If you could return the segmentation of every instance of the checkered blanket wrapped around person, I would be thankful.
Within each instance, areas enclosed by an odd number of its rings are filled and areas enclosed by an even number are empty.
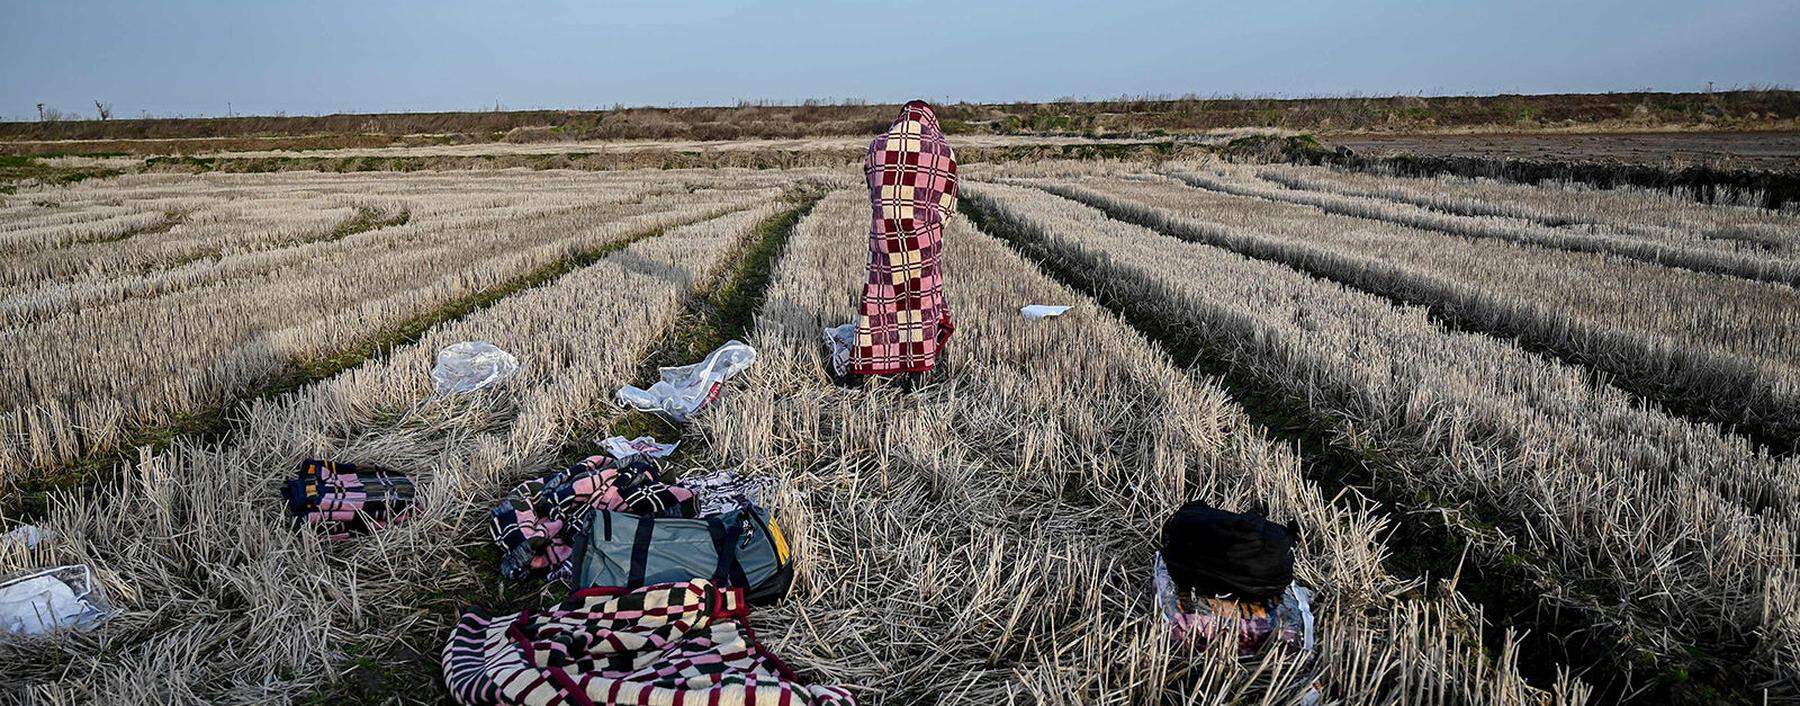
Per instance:
[[[504,577],[517,581],[539,575],[554,581],[566,581],[573,572],[577,544],[594,509],[600,509],[666,517],[695,517],[698,512],[693,491],[664,483],[659,479],[655,464],[641,455],[620,459],[595,454],[562,471],[521,483],[510,491],[506,499],[490,512],[490,528],[494,542],[502,548],[501,572]]]
[[[356,464],[307,459],[302,461],[296,478],[287,481],[284,491],[289,513],[298,525],[315,527],[332,540],[344,540],[355,534],[379,529],[405,520],[415,494],[414,483],[407,476],[372,467],[361,467]]]
[[[747,621],[749,610],[741,588],[718,588],[702,578],[687,582],[658,584],[637,589],[591,588],[575,592],[566,600],[540,613],[525,612],[488,618],[470,611],[457,623],[441,655],[446,682],[456,701],[467,705],[710,704],[718,705],[853,706],[853,697],[842,687],[807,684],[757,643]]]
[[[856,374],[920,373],[931,369],[954,327],[943,289],[939,261],[944,223],[955,213],[958,188],[956,159],[929,105],[920,100],[908,103],[888,131],[872,140],[865,157],[865,170],[872,208],[868,278],[863,289],[849,371]]]

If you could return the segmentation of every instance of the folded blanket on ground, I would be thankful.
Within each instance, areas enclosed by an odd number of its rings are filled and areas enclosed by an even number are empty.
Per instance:
[[[466,612],[455,628],[441,655],[446,682],[457,702],[470,705],[527,704],[687,704],[854,705],[854,699],[841,687],[804,684],[796,674],[758,645],[748,625],[748,607],[741,588],[720,589],[705,580],[653,585],[630,591],[614,588],[585,588],[540,614],[528,611],[491,618]]]
[[[307,459],[302,461],[296,478],[287,482],[284,493],[289,512],[298,525],[319,528],[329,540],[348,539],[352,534],[371,531],[404,521],[415,494],[413,481],[406,476],[383,469],[346,463]]]
[[[661,482],[655,464],[643,457],[616,459],[595,454],[560,472],[524,482],[512,489],[506,499],[490,512],[490,529],[495,543],[503,549],[500,571],[507,579],[520,580],[536,576],[566,582],[572,572],[577,542],[585,533],[586,523],[593,510],[602,509],[665,517],[694,517],[698,514],[693,491]]]

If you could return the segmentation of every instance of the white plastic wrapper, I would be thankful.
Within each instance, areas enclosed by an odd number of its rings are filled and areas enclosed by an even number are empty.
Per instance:
[[[641,455],[657,458],[667,457],[675,451],[679,442],[664,444],[649,436],[641,436],[635,439],[628,440],[621,436],[614,436],[605,439],[603,443],[611,455],[618,459],[623,459],[636,455]]]
[[[854,323],[848,323],[835,327],[827,327],[823,329],[823,338],[830,352],[830,364],[835,375],[841,377],[847,372],[856,333],[856,327]]]
[[[36,526],[27,524],[18,526],[0,537],[0,549],[13,546],[20,547],[28,550],[33,548],[50,537],[51,533]]]
[[[1021,314],[1027,319],[1038,320],[1059,316],[1067,311],[1072,307],[1059,305],[1028,305],[1020,309]]]
[[[658,414],[677,423],[684,423],[718,396],[725,381],[753,364],[757,356],[754,349],[739,341],[731,340],[709,354],[699,363],[685,366],[660,368],[660,380],[647,390],[632,386],[624,386],[616,393],[619,403],[639,410]]]
[[[444,348],[438,353],[435,366],[431,374],[434,388],[438,394],[451,394],[469,392],[498,383],[515,374],[519,367],[517,360],[513,355],[486,341],[471,341],[453,344]]]
[[[86,629],[96,626],[113,614],[87,565],[71,565],[52,568],[0,581],[0,638],[9,635],[38,635],[63,628]]]

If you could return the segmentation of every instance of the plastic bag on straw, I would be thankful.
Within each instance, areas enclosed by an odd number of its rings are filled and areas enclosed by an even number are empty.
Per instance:
[[[519,367],[516,357],[487,341],[473,341],[453,344],[439,351],[431,377],[437,394],[451,394],[468,392],[486,387],[502,381],[516,373]]]
[[[682,424],[718,396],[723,382],[751,365],[757,357],[755,350],[743,342],[731,340],[709,354],[701,362],[685,366],[660,368],[660,379],[647,390],[628,385],[618,390],[617,397],[620,404],[644,411],[658,414]]]

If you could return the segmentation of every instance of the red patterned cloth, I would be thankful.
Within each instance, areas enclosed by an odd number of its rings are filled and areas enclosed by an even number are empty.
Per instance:
[[[868,274],[856,323],[856,335],[848,372],[860,374],[917,373],[931,369],[953,328],[949,307],[943,293],[939,262],[944,224],[954,212],[958,192],[956,160],[930,107],[920,100],[908,103],[890,129],[871,142],[864,162],[872,209]]]
[[[665,706],[854,706],[854,697],[842,687],[807,683],[757,643],[747,623],[749,610],[741,588],[719,589],[706,580],[653,585],[638,589],[584,588],[544,612],[527,611],[490,618],[471,612],[461,617],[442,653],[443,673],[455,701],[472,706],[594,706],[598,704],[642,704]]]

